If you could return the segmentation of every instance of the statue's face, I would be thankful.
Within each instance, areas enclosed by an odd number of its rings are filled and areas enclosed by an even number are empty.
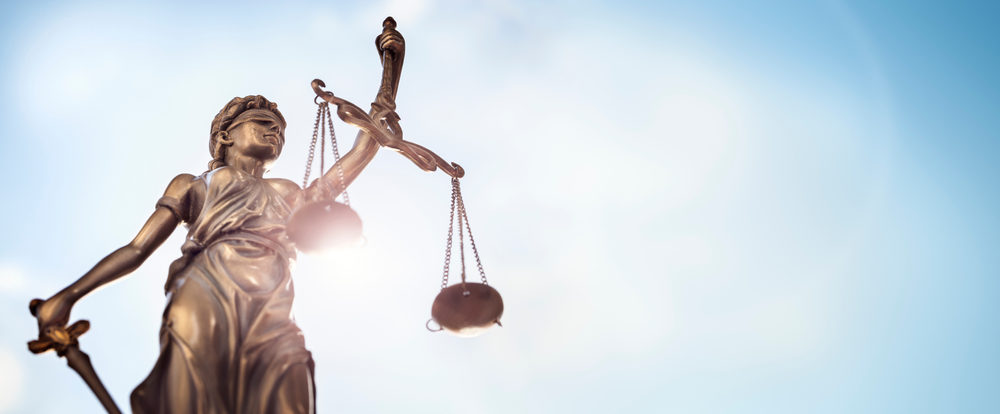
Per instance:
[[[261,160],[267,163],[274,161],[280,154],[284,144],[284,132],[277,120],[266,118],[256,118],[243,121],[231,127],[228,131],[232,144],[228,151],[232,151]]]

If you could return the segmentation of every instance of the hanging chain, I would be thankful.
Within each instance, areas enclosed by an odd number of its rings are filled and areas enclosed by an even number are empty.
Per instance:
[[[466,209],[459,184],[458,183],[458,179],[453,179],[457,194],[458,208],[460,216],[460,224],[463,220],[470,240],[470,244],[476,260],[478,270],[480,274],[482,283],[484,284],[488,284],[484,269],[475,243],[467,215]],[[463,275],[464,273],[464,265],[463,267]]]
[[[327,104],[327,120],[330,133],[335,165],[336,165],[337,169],[339,183],[338,188],[343,196],[344,202],[345,205],[350,206],[350,200],[345,187],[345,181],[344,177],[343,166],[335,163],[340,162],[340,156],[336,137],[332,120],[332,115],[330,112],[329,104]]]
[[[321,114],[319,121],[321,125],[319,141],[320,143],[320,175],[325,174],[325,151],[326,133],[326,129],[323,120],[328,117],[329,110],[328,105],[320,104],[320,108]]]
[[[305,172],[302,187],[304,190],[308,184],[308,180],[311,174],[311,170],[314,157],[315,149],[318,137],[321,118],[323,111],[322,105],[318,105],[316,120],[314,124],[314,129],[311,142],[309,148],[308,159],[307,159]]]
[[[463,284],[466,280],[464,246],[464,233],[468,234],[472,250],[474,255],[481,280],[484,285],[488,284],[484,269],[472,234],[458,179],[452,177],[452,192],[450,212],[449,219],[450,217],[447,239],[443,278],[441,288],[447,288],[449,279],[453,240],[454,224],[457,216],[458,224],[458,233],[462,271],[461,275]]]
[[[343,170],[343,166],[336,163],[340,160],[340,156],[330,110],[328,102],[318,103],[318,109],[308,155],[302,187],[304,189],[308,186],[313,162],[315,157],[315,152],[317,141],[320,143],[320,169],[321,179],[325,169],[325,154],[326,132],[329,130],[334,158],[334,165],[336,165],[338,177],[338,183],[337,190],[341,190],[345,205],[350,206],[350,201],[344,185],[345,180]]]
[[[453,229],[456,207],[456,202],[457,194],[456,189],[457,179],[452,178],[452,189],[451,204],[449,218],[450,218],[449,223],[446,246],[446,253],[443,271],[443,278],[441,286],[442,289],[446,288],[448,284],[453,236]]]
[[[466,280],[466,275],[465,252],[463,232],[463,218],[461,211],[462,200],[459,186],[456,179],[453,183],[457,195],[456,197],[458,205],[457,219],[458,229],[458,240],[460,249],[461,273],[461,281],[464,286]]]

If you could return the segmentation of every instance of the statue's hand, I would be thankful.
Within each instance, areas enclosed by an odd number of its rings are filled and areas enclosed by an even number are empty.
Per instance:
[[[377,37],[376,42],[378,49],[381,53],[388,51],[397,56],[405,51],[405,43],[403,37],[396,29],[396,23],[391,17],[387,17],[383,23],[383,31],[381,35]]]
[[[39,299],[32,300],[29,306],[29,310],[37,319],[40,339],[51,337],[54,331],[64,329],[68,323],[73,304],[64,295],[57,294],[47,300],[43,301]]]
[[[89,322],[85,320],[80,320],[67,327],[67,322],[73,303],[60,293],[45,301],[36,298],[29,303],[29,310],[37,318],[39,326],[39,339],[28,341],[28,347],[31,352],[37,354],[43,353],[49,350],[55,350],[60,357],[67,355],[71,348],[77,345],[77,338],[89,330]],[[69,363],[73,366],[73,362]]]

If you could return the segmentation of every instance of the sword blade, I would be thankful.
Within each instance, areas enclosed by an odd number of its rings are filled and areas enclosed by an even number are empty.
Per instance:
[[[65,356],[69,366],[80,375],[94,393],[109,414],[121,414],[120,410],[98,377],[90,361],[89,355],[80,350],[77,345],[71,345],[66,348]]]

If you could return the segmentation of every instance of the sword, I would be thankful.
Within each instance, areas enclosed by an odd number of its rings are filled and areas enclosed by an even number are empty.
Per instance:
[[[89,355],[79,349],[78,338],[84,333],[89,330],[90,324],[88,320],[80,320],[65,328],[59,327],[47,328],[45,332],[41,333],[39,340],[28,341],[28,348],[32,353],[37,354],[43,353],[54,349],[59,357],[65,357],[69,366],[80,375],[94,393],[109,414],[121,414],[120,410],[98,377],[90,361]],[[32,316],[37,316],[37,307],[44,302],[40,299],[33,299],[28,306]]]

